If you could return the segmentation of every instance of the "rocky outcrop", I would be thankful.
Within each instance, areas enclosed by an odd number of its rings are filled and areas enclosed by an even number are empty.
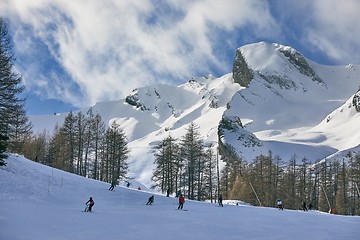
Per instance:
[[[253,71],[249,68],[245,58],[243,56],[240,49],[237,49],[235,59],[233,65],[233,71],[232,69],[233,77],[234,81],[244,87],[247,87],[250,83],[254,77]]]
[[[309,64],[306,60],[304,56],[300,53],[292,48],[280,48],[279,50],[294,67],[302,74],[308,77],[314,81],[320,83],[324,84],[323,80],[319,77],[315,71]]]

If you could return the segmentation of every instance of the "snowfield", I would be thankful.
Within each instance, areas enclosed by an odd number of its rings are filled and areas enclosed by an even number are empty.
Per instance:
[[[225,204],[223,208],[219,207],[215,204],[187,200],[183,208],[189,211],[177,211],[177,199],[173,197],[168,197],[151,192],[134,180],[129,188],[117,186],[114,191],[108,191],[109,184],[85,178],[33,162],[17,155],[10,155],[6,166],[0,168],[0,240],[63,240],[67,239],[78,240],[102,239],[106,240],[119,239],[163,239],[186,240],[237,239],[311,239],[322,240],[341,239],[352,240],[359,239],[360,233],[360,216],[341,216],[313,211],[308,212],[288,210],[281,211],[271,208],[249,206],[242,204],[238,206]],[[95,204],[91,213],[81,212],[90,196],[94,198]],[[151,206],[146,206],[147,198],[155,194],[155,203]],[[140,186],[142,190],[136,190]]]

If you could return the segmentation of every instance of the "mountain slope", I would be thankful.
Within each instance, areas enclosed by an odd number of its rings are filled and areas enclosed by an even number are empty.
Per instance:
[[[77,240],[108,239],[157,239],[197,239],[201,240],[222,239],[278,239],[344,239],[353,240],[357,239],[360,233],[358,226],[360,222],[360,216],[340,216],[320,213],[315,211],[306,212],[289,210],[280,211],[272,208],[246,206],[224,205],[223,209],[214,204],[187,200],[184,207],[189,211],[176,211],[177,199],[172,197],[168,198],[161,195],[155,195],[155,203],[151,206],[145,206],[148,197],[154,193],[116,186],[115,191],[108,191],[108,184],[50,168],[11,154],[7,166],[0,168],[0,239],[25,240],[49,239],[56,240],[70,239]],[[95,201],[92,213],[81,213],[90,195]],[[132,187],[137,188],[137,183],[133,182]]]
[[[94,112],[101,114],[105,122],[117,121],[126,133],[131,151],[129,160],[130,176],[136,178],[148,186],[152,186],[151,177],[154,166],[154,147],[162,140],[170,135],[175,138],[179,138],[185,134],[187,126],[192,122],[198,124],[205,143],[213,143],[216,147],[219,140],[235,149],[240,156],[249,161],[261,154],[266,154],[269,150],[287,160],[294,154],[301,158],[306,157],[313,162],[360,144],[360,130],[354,122],[358,122],[360,114],[355,111],[355,106],[348,107],[359,86],[360,66],[356,65],[340,66],[323,66],[309,60],[293,48],[283,45],[262,42],[238,48],[233,67],[233,72],[218,78],[211,75],[191,80],[179,86],[156,85],[136,89],[123,100],[98,103],[92,107]],[[45,129],[51,132],[57,123],[61,125],[67,113],[62,113],[51,116],[31,116],[35,132],[41,132]],[[89,109],[83,109],[84,114]],[[333,119],[328,122],[329,117]]]
[[[358,88],[358,78],[360,74],[359,68],[351,65],[344,67],[332,67],[319,65],[306,59],[297,51],[289,47],[261,42],[239,48],[237,52],[237,58],[242,64],[246,60],[247,70],[242,72],[251,72],[252,79],[246,81],[247,87],[237,92],[229,103],[223,117],[226,121],[235,117],[239,118],[242,126],[236,130],[228,129],[223,130],[223,141],[236,149],[238,154],[249,160],[262,153],[266,153],[270,150],[288,160],[293,153],[300,157],[306,157],[313,161],[321,159],[340,150],[339,144],[345,147],[352,147],[360,142],[360,141],[349,143],[345,134],[339,135],[338,145],[331,141],[326,141],[333,134],[341,133],[342,129],[330,131],[331,126],[325,126],[329,131],[307,130],[314,127],[326,118],[328,114],[341,106]],[[352,124],[345,117],[342,121],[343,129],[350,129]],[[243,79],[245,75],[234,71],[234,78]],[[302,136],[298,141],[295,135]],[[360,134],[360,128],[355,130]],[[234,68],[238,65],[235,60]],[[358,113],[354,118],[359,118]]]

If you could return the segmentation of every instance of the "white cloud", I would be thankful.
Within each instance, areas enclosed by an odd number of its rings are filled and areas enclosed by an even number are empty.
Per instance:
[[[219,56],[216,47],[220,44],[231,44],[239,47],[232,37],[255,40],[272,39],[281,43],[291,34],[304,49],[310,49],[316,54],[321,52],[343,64],[360,62],[360,55],[357,51],[360,47],[360,29],[357,25],[360,21],[360,2],[356,0],[339,1],[335,0],[304,0],[296,3],[292,1],[230,0],[189,0],[185,1],[173,0],[162,1],[142,0],[137,1],[97,0],[80,0],[74,1],[52,0],[1,0],[0,5],[0,14],[10,20],[17,48],[22,57],[20,67],[27,86],[35,92],[45,93],[49,97],[65,100],[79,106],[88,106],[98,101],[119,99],[130,93],[133,88],[159,82],[183,81],[198,74],[212,73],[216,67],[219,72],[229,68],[224,61],[224,56]],[[51,67],[51,61],[56,61],[63,70],[58,72],[59,67]],[[228,33],[228,38],[224,37],[219,29]]]
[[[282,26],[290,28],[293,36],[304,49],[311,50],[315,55],[321,53],[333,61],[332,62],[344,65],[350,63],[360,63],[360,54],[357,53],[360,48],[360,29],[358,25],[360,21],[360,1],[356,0],[348,0],[344,1],[332,0],[305,0],[299,1],[295,4],[290,0],[279,0],[277,8],[281,10],[276,17],[281,19]]]
[[[314,21],[315,19],[314,27],[309,30],[309,40],[320,49],[325,52],[331,57],[339,61],[355,61],[352,63],[360,63],[360,56],[357,54],[352,54],[355,49],[360,49],[360,28],[358,25],[360,22],[360,1],[356,0],[348,0],[344,1],[330,0],[324,1],[318,0],[314,2]]]

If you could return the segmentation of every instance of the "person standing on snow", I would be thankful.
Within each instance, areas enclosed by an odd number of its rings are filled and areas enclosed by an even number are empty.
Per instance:
[[[308,211],[308,208],[307,210],[305,199],[303,202],[303,209],[304,211]]]
[[[283,204],[281,200],[282,199],[278,199],[277,201],[277,205],[279,209],[279,210],[283,210]]]
[[[312,210],[312,203],[310,202],[308,206],[308,210]]]
[[[185,201],[184,196],[181,194],[180,193],[179,200],[178,210],[181,209],[182,210],[183,209],[183,205]]]
[[[220,194],[218,198],[218,202],[219,206],[223,207],[222,198],[222,194]]]
[[[87,206],[88,204],[87,210],[84,211],[87,211],[91,212],[91,211],[94,204],[95,204],[93,199],[92,198],[91,196],[90,198],[86,203]]]

